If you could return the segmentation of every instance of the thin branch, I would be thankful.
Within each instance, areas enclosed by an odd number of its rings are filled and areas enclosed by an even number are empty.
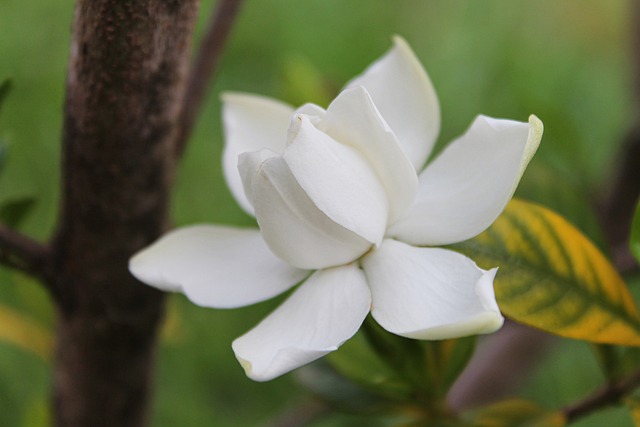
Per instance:
[[[629,376],[615,383],[611,383],[582,400],[572,405],[566,407],[562,410],[568,423],[572,422],[593,412],[604,407],[619,403],[621,400],[640,386],[640,370],[633,373]]]
[[[640,196],[640,122],[629,131],[618,157],[617,169],[610,184],[605,192],[606,196],[601,198],[597,203],[599,218],[612,252],[612,258],[619,271],[623,274],[631,274],[638,271],[638,265],[630,251],[628,242],[633,215]]]
[[[635,208],[640,196],[640,117],[636,117],[635,125],[628,132],[618,157],[615,170],[608,188],[603,189],[603,195],[597,203],[599,218],[607,240],[611,248],[613,261],[622,274],[631,274],[637,272],[639,267],[629,249],[628,242],[632,219]],[[630,3],[629,17],[630,16],[633,68],[635,92],[636,115],[640,109],[640,0],[635,0]]]
[[[0,264],[14,268],[33,275],[41,276],[45,275],[43,269],[49,253],[48,247],[1,224],[0,225]]]
[[[508,319],[501,330],[496,333],[486,337],[481,341],[473,358],[451,388],[447,397],[447,401],[451,408],[457,411],[466,410],[490,403],[506,397],[525,382],[538,362],[549,350],[557,338],[541,331],[512,321]]]
[[[201,42],[200,48],[190,71],[178,126],[175,147],[177,158],[183,153],[194,127],[195,122],[202,105],[208,84],[215,72],[224,46],[242,4],[244,0],[219,0],[211,17],[206,33]]]

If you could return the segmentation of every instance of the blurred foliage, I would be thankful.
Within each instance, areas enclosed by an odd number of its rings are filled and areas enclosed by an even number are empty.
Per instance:
[[[35,205],[36,203],[35,199],[31,197],[22,197],[4,201],[0,206],[0,222],[11,228],[17,229]]]
[[[358,334],[343,345],[340,351],[330,354],[326,359],[332,366],[319,363],[301,370],[304,385],[333,406],[352,412],[364,414],[378,414],[381,418],[396,419],[393,425],[458,426],[461,421],[447,408],[446,395],[451,386],[465,367],[474,349],[476,337],[437,341],[423,341],[413,340],[391,334],[383,329],[369,316]],[[335,390],[349,390],[348,398],[336,396]]]
[[[9,93],[11,89],[11,79],[6,79],[0,83],[0,111],[1,113],[3,103],[5,99]],[[0,170],[1,172],[5,162],[6,154],[6,149],[4,141],[0,140]]]
[[[4,81],[0,82],[0,105],[1,107],[4,100],[9,93],[11,89],[12,84],[10,79],[6,78]]]
[[[550,412],[530,401],[519,399],[514,399],[496,403],[472,413],[471,419],[469,425],[475,427],[562,427],[566,425],[566,421],[561,413],[556,413]]]
[[[636,208],[636,209],[632,224],[632,228],[630,240],[630,245],[631,251],[640,263],[640,201]]]
[[[0,342],[12,344],[38,356],[45,361],[49,361],[52,355],[53,339],[50,330],[44,327],[37,322],[14,310],[6,306],[0,305]]]
[[[254,223],[235,203],[225,186],[219,164],[222,145],[218,95],[223,90],[256,92],[297,104],[310,101],[325,105],[347,81],[390,47],[392,34],[404,35],[426,66],[440,97],[444,120],[438,150],[463,131],[477,113],[524,120],[533,112],[545,122],[545,137],[519,188],[518,196],[547,205],[574,223],[598,244],[601,240],[590,205],[607,184],[619,145],[633,117],[628,0],[539,0],[534,2],[451,0],[380,0],[326,1],[248,0],[221,63],[220,69],[177,178],[173,208],[175,223],[211,222],[250,225]],[[57,207],[63,95],[73,1],[26,2],[6,0],[0,2],[0,77],[13,76],[13,90],[3,103],[0,118],[0,139],[10,142],[11,156],[0,178],[0,204],[30,195],[38,201],[20,227],[32,236],[43,239],[53,231]],[[260,426],[306,397],[291,374],[268,383],[255,383],[247,379],[233,357],[230,342],[258,322],[279,301],[273,301],[234,311],[202,310],[178,296],[171,298],[170,325],[165,330],[165,341],[159,357],[153,426]],[[47,426],[48,365],[32,351],[0,342],[0,426]],[[548,409],[580,398],[604,380],[586,344],[567,341],[558,345],[520,394]],[[0,272],[0,302],[44,325],[52,325],[53,313],[45,292],[27,277],[2,268]],[[630,426],[630,416],[622,410],[610,410],[590,417],[574,425],[581,427]],[[314,423],[314,427],[378,426],[385,423],[372,417],[340,414]],[[204,1],[200,29],[215,4]]]
[[[632,415],[634,426],[636,427],[640,426],[640,401],[638,398],[632,397],[628,399],[626,403],[630,410]]]

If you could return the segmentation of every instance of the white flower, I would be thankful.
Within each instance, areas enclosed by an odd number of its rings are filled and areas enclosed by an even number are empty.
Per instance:
[[[233,308],[266,300],[303,282],[282,305],[250,331],[233,342],[233,350],[250,378],[261,381],[269,380],[327,354],[354,335],[369,312],[382,327],[395,334],[416,339],[444,339],[495,331],[504,323],[492,290],[496,268],[485,272],[462,254],[432,246],[451,244],[471,238],[486,229],[504,209],[542,136],[542,123],[533,115],[527,123],[478,116],[464,135],[454,141],[418,175],[432,149],[440,128],[439,104],[430,80],[406,42],[396,37],[393,48],[350,83],[325,110],[311,103],[295,109],[273,100],[246,94],[227,94],[223,96],[226,143],[223,161],[225,176],[233,195],[247,212],[256,217],[260,230],[201,224],[172,231],[131,259],[130,270],[139,279],[162,290],[183,292],[192,302],[206,307]]]

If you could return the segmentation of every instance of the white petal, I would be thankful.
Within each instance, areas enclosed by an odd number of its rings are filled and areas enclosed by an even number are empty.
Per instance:
[[[365,72],[348,83],[347,88],[363,86],[370,94],[376,106],[397,137],[401,146],[417,170],[421,169],[432,149],[440,129],[440,108],[434,88],[426,72],[407,43],[401,37],[395,37],[393,46],[386,54],[371,65]]]
[[[303,115],[298,115],[298,123],[291,124],[295,129],[295,137],[285,150],[283,157],[298,183],[317,207],[333,221],[376,245],[381,242],[387,226],[388,212],[388,201],[384,188],[370,164],[355,150],[346,145],[337,142],[314,126],[309,118]]]
[[[493,332],[502,326],[503,318],[496,303],[493,288],[493,279],[497,269],[486,271],[479,269],[474,262],[462,255],[452,251],[436,248],[417,248],[388,238],[381,247],[366,256],[361,262],[372,293],[372,315],[381,326],[394,334],[417,339],[447,339],[476,334]]]
[[[349,263],[364,254],[371,246],[370,242],[351,231],[334,222],[317,207],[297,182],[283,158],[279,157],[266,160],[253,178],[253,199],[257,220],[265,240],[275,254],[290,264],[305,269],[317,269]]]
[[[384,187],[389,201],[389,220],[394,221],[414,200],[418,185],[417,173],[411,162],[399,145],[395,135],[378,111],[366,89],[360,86],[344,91],[332,102],[327,111],[326,117],[323,123],[323,130],[334,139],[355,149],[363,155],[372,166]]]
[[[369,311],[371,298],[363,273],[357,266],[352,264],[336,268],[321,270],[315,273],[280,306],[253,329],[233,342],[233,350],[248,376],[257,381],[267,381],[313,361],[336,349],[355,334]]]
[[[279,156],[269,149],[261,149],[263,150],[241,153],[238,157],[238,170],[240,175],[245,196],[253,209],[253,180],[264,161],[270,158]]]
[[[307,116],[311,119],[312,123],[316,124],[323,120],[327,112],[321,107],[315,104],[311,103],[306,103],[296,109],[293,115],[294,116],[299,114],[303,114]]]
[[[223,171],[227,184],[236,200],[247,213],[253,216],[253,208],[245,196],[239,173],[237,169],[239,155],[244,152],[256,151],[266,148],[278,154],[283,153],[287,140],[287,131],[291,116],[294,110],[291,106],[273,99],[248,94],[234,93],[226,93],[222,95],[223,107],[222,113],[225,139],[225,144],[223,154]]]
[[[511,198],[524,171],[540,142],[543,130],[542,122],[536,117],[531,115],[529,123],[495,119],[480,115],[463,136],[449,145],[419,176],[418,195],[414,204],[401,219],[390,227],[388,234],[408,243],[419,245],[438,245],[454,243],[468,239],[482,232],[494,222]]]
[[[262,239],[258,230],[208,225],[196,225],[171,231],[150,246],[137,253],[130,261],[129,268],[132,274],[140,280],[161,290],[178,292],[182,290],[193,303],[203,306],[219,308],[231,308],[248,305],[268,299],[283,292],[299,282],[308,275],[307,271],[298,269],[286,264],[272,254]]]

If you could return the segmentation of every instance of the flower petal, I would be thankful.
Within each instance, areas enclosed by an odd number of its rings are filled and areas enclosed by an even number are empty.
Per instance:
[[[222,95],[223,107],[222,113],[225,137],[225,145],[223,153],[223,171],[228,186],[239,205],[249,214],[253,216],[253,208],[245,196],[238,170],[238,155],[244,152],[255,151],[266,148],[280,155],[284,150],[287,140],[287,131],[294,109],[287,104],[265,97],[239,93],[226,93]]]
[[[430,153],[440,130],[440,108],[434,88],[426,72],[407,43],[400,37],[394,37],[394,46],[382,57],[367,68],[364,73],[348,83],[347,88],[362,86],[368,91],[382,116],[394,132],[401,146],[417,170],[421,169]]]
[[[326,117],[323,123],[323,130],[334,139],[355,149],[365,157],[373,168],[383,185],[389,200],[389,221],[393,221],[399,217],[413,201],[417,192],[418,182],[416,171],[411,162],[399,145],[395,135],[378,111],[366,89],[360,86],[344,91],[332,102],[327,111]]]
[[[269,149],[263,149],[261,150],[241,153],[238,157],[237,164],[238,162],[238,169],[246,198],[253,209],[253,180],[257,172],[265,161],[270,158],[279,156]]]
[[[317,269],[349,263],[364,254],[371,246],[370,242],[333,221],[318,208],[298,183],[284,159],[279,156],[265,160],[253,178],[253,200],[257,220],[266,243],[276,255],[290,264],[305,269]]]
[[[336,223],[376,245],[381,242],[387,226],[388,214],[388,200],[384,189],[371,165],[354,149],[336,141],[315,127],[307,116],[300,115],[293,121],[291,133],[296,134],[285,150],[283,157],[297,182],[317,207],[321,211]]]
[[[369,311],[371,298],[364,275],[355,264],[317,271],[280,306],[253,329],[233,342],[233,350],[248,376],[257,381],[267,381],[313,361],[336,349],[356,333]]]
[[[452,251],[436,248],[418,248],[387,238],[380,247],[363,258],[362,265],[372,293],[372,315],[381,326],[394,334],[417,339],[447,339],[476,334],[493,332],[502,326],[503,318],[496,303],[493,288],[493,280],[497,269],[486,271],[479,269],[474,262],[462,255]]]
[[[388,235],[414,245],[435,245],[450,244],[468,239],[482,232],[494,222],[511,198],[524,171],[540,142],[543,130],[542,122],[535,116],[530,117],[529,124],[525,123],[479,116],[464,135],[452,143],[420,174],[418,195],[415,202],[402,218],[390,227]]]
[[[141,281],[164,291],[183,292],[194,303],[203,306],[219,308],[232,308],[248,305],[271,298],[287,290],[308,275],[307,271],[295,268],[286,264],[272,254],[262,239],[258,230],[208,225],[196,225],[171,231],[150,246],[137,253],[130,261],[129,268],[132,274]]]

